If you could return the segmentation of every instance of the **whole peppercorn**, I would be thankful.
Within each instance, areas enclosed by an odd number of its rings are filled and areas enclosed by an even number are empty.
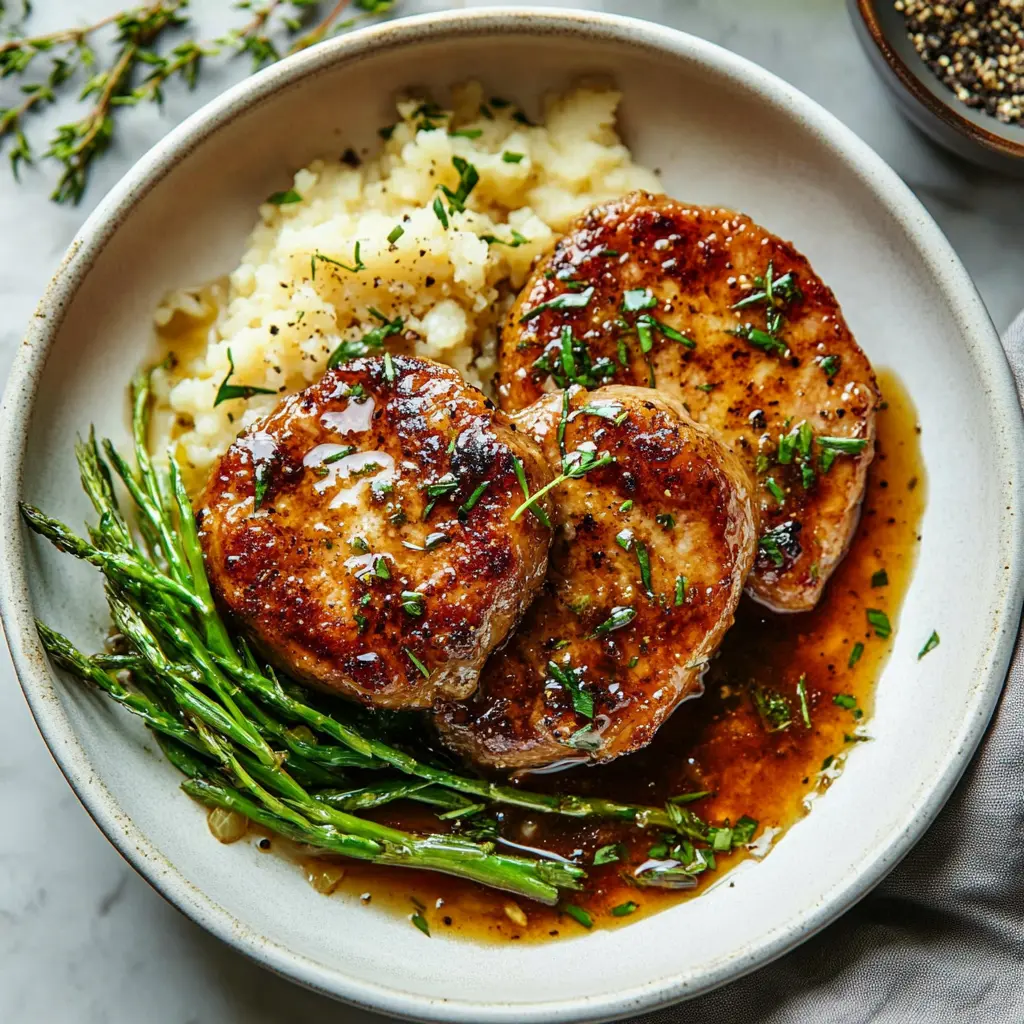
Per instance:
[[[1021,123],[1024,118],[1024,0],[950,0],[934,3],[923,0],[895,0],[895,8],[904,15],[909,36],[920,56],[943,83],[967,106],[981,110],[1007,124]]]

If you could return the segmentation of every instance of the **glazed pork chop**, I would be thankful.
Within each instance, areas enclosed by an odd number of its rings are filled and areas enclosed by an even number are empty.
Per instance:
[[[754,479],[761,523],[760,550],[747,588],[754,597],[777,611],[812,609],[852,538],[874,449],[877,386],[871,366],[846,325],[836,299],[799,252],[740,213],[685,205],[664,196],[635,193],[586,213],[537,268],[510,313],[502,338],[499,401],[506,410],[523,409],[552,387],[574,382],[590,387],[608,382],[648,385],[683,403],[694,420],[708,427],[742,459]]]
[[[273,663],[297,679],[379,707],[427,708],[440,698],[464,698],[475,688],[481,664],[514,626],[542,584],[552,532],[534,515],[510,521],[523,496],[520,477],[534,490],[552,479],[539,447],[454,370],[423,359],[397,356],[356,360],[332,371],[239,436],[215,467],[196,507],[206,564],[216,598]]]
[[[554,490],[558,526],[544,589],[509,642],[487,661],[476,693],[465,702],[442,705],[435,718],[442,738],[450,747],[479,765],[499,769],[533,768],[574,760],[605,761],[644,746],[679,703],[700,693],[702,672],[730,625],[755,553],[756,534],[749,479],[739,460],[704,428],[693,423],[678,403],[646,388],[611,386],[588,392],[578,387],[548,395],[517,416],[517,423],[539,440],[552,463],[568,470],[586,460],[596,468],[561,481]]]

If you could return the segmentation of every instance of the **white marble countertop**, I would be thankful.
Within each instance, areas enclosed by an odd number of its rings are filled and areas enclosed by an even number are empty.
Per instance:
[[[0,1022],[30,1022],[246,1022],[250,1024],[323,1015],[334,1021],[371,1022],[382,1018],[331,1003],[258,968],[198,929],[164,901],[121,860],[86,814],[50,758],[32,722],[4,648],[0,662]],[[579,3],[563,0],[561,6],[591,7],[659,21],[720,43],[762,64],[818,100],[873,146],[910,184],[946,232],[974,278],[998,328],[1003,329],[1024,304],[1024,184],[981,172],[936,149],[898,118],[854,38],[843,0],[608,0]],[[174,88],[164,111],[129,111],[114,149],[103,161],[81,207],[59,207],[47,201],[47,175],[29,169],[20,188],[0,168],[0,369],[5,377],[31,311],[74,233],[98,198],[167,128],[245,72],[243,61],[207,77],[193,95]],[[115,9],[115,0],[37,0],[34,27],[58,27],[76,17],[85,22]],[[192,15],[211,34],[239,19],[228,0],[208,1]],[[402,13],[469,5],[434,0],[404,0]],[[15,96],[11,83],[0,83],[0,109]],[[44,114],[52,126],[67,109]]]

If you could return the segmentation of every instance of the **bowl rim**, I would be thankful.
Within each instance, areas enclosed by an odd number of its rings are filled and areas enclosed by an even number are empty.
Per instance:
[[[855,8],[863,22],[868,34],[879,53],[911,97],[949,127],[991,151],[1012,159],[1024,160],[1024,144],[976,123],[965,116],[958,110],[953,96],[947,101],[930,91],[920,78],[890,43],[888,36],[878,17],[877,10],[878,0],[854,0],[851,6]]]
[[[963,336],[1002,428],[993,443],[1006,480],[1024,480],[1024,422],[1006,357],[980,296],[948,241],[908,187],[868,145],[813,100],[754,63],[710,42],[654,23],[615,15],[558,8],[530,9],[489,7],[413,16],[358,30],[286,59],[228,89],[168,133],[110,190],[77,234],[42,297],[13,364],[0,411],[0,546],[0,614],[19,681],[43,739],[80,801],[121,855],[166,899],[202,927],[263,966],[309,988],[360,1007],[408,1019],[507,1024],[533,1022],[594,1022],[652,1010],[707,992],[769,963],[820,930],[869,892],[915,844],[946,802],[981,740],[1001,692],[1016,635],[1024,589],[1024,532],[1014,530],[1005,547],[1006,594],[992,634],[996,639],[983,651],[981,680],[971,705],[965,708],[961,732],[937,772],[934,785],[905,828],[863,861],[862,869],[817,905],[806,908],[757,944],[725,959],[696,983],[680,974],[648,981],[611,995],[521,1004],[473,1002],[414,995],[383,983],[358,981],[253,932],[178,872],[124,814],[91,767],[60,704],[49,664],[35,632],[18,502],[36,387],[71,300],[99,254],[138,201],[207,138],[263,100],[332,65],[383,49],[485,34],[552,36],[571,34],[602,42],[626,44],[675,59],[701,58],[776,104],[785,104],[837,151],[916,247],[965,327]],[[1013,491],[1016,509],[1022,503],[1020,486]]]

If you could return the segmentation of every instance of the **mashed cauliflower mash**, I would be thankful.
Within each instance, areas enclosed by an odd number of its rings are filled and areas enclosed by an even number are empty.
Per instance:
[[[264,202],[240,263],[223,286],[171,293],[157,309],[154,321],[176,357],[171,367],[156,374],[156,448],[161,451],[171,440],[192,481],[200,481],[239,431],[274,407],[282,394],[300,389],[321,376],[331,355],[344,342],[352,353],[392,346],[453,365],[476,385],[487,387],[494,372],[497,331],[515,291],[523,284],[535,259],[588,207],[635,189],[661,190],[655,173],[635,164],[613,128],[620,94],[605,88],[581,87],[544,101],[544,124],[534,125],[510,102],[486,96],[478,83],[453,88],[449,109],[418,99],[399,100],[397,124],[380,132],[385,140],[378,155],[361,163],[352,152],[338,160],[317,160],[295,174],[292,186]],[[230,372],[229,355],[234,367],[230,384],[272,392],[217,402],[218,389]],[[191,344],[174,344],[191,333]]]

